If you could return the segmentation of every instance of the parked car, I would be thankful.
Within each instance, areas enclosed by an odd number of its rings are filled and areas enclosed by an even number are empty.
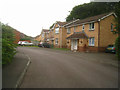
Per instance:
[[[40,47],[43,47],[43,42],[41,42],[37,45]]]
[[[107,53],[116,53],[115,46],[116,45],[108,45],[105,51]]]
[[[48,43],[39,43],[38,45],[39,47],[50,48],[50,44]]]
[[[18,44],[22,46],[31,46],[35,44],[31,43],[30,43],[26,41],[19,41]]]

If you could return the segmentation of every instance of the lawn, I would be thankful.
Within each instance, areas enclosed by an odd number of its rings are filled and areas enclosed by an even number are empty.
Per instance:
[[[51,49],[60,50],[65,50],[66,51],[70,49],[65,48],[53,48]]]
[[[37,46],[19,46],[22,47],[39,47]]]

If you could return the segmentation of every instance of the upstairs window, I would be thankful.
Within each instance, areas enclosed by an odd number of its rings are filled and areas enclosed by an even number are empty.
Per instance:
[[[59,32],[59,28],[57,28],[59,27],[55,28],[55,33],[58,34]]]
[[[44,37],[44,33],[43,32],[42,37]]]
[[[67,34],[70,34],[71,32],[70,28],[67,28]]]
[[[76,31],[76,27],[74,25],[74,33]]]
[[[89,40],[89,46],[94,46],[95,41],[94,43],[94,37],[90,37]]]
[[[90,23],[89,26],[89,30],[94,30],[94,23]]]
[[[55,39],[55,43],[57,46],[58,42],[58,38]]]
[[[111,31],[113,31],[113,24],[111,22]]]
[[[82,28],[83,33],[84,32],[84,28],[85,28],[83,23]]]

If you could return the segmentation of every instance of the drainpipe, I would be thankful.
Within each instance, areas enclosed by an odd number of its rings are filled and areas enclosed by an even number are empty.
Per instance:
[[[62,48],[62,26],[61,28],[61,38],[60,43],[61,41],[60,45],[60,48]]]
[[[98,21],[98,50],[99,52],[100,44],[100,18]]]

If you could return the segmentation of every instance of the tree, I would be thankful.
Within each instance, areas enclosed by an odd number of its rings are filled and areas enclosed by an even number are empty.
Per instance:
[[[93,16],[105,13],[113,11],[117,2],[90,2],[92,3],[87,3],[80,5],[74,7],[66,19],[66,21],[70,21],[74,19],[72,18],[78,19],[82,19]]]
[[[115,12],[117,16],[116,21],[116,28],[115,26],[116,30],[116,33],[118,33],[118,38],[116,40],[116,53],[118,57],[118,60],[120,60],[120,1],[116,4],[115,8]]]

